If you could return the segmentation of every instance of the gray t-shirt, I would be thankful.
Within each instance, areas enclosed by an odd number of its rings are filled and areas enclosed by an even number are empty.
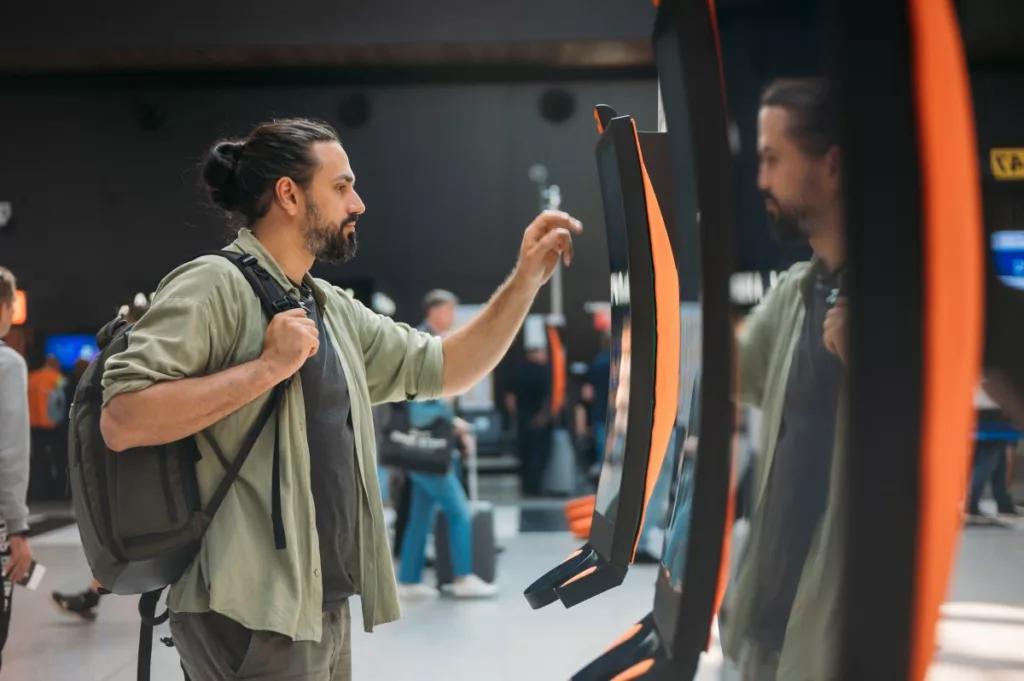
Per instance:
[[[351,406],[347,383],[340,360],[331,343],[323,320],[310,291],[303,286],[302,301],[319,329],[320,343],[318,352],[304,363],[300,373],[306,416],[306,428],[310,457],[310,473],[320,551],[325,611],[336,607],[356,592],[350,570],[357,558],[357,512],[358,490],[356,474],[355,440],[351,418]]]
[[[30,424],[27,391],[27,366],[20,354],[0,341],[0,516],[7,524],[9,532],[21,532],[28,529],[28,510],[26,504],[26,496],[29,476],[30,446]]]

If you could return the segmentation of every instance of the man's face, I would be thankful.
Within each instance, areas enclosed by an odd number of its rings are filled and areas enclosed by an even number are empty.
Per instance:
[[[318,260],[335,263],[349,260],[355,255],[357,247],[356,226],[358,218],[365,210],[365,206],[354,188],[355,178],[346,153],[338,142],[315,143],[313,150],[320,163],[305,194],[306,208],[302,229],[308,251]]]
[[[761,108],[758,121],[758,150],[759,158],[758,187],[764,195],[771,233],[776,240],[784,244],[799,242],[814,235],[819,228],[821,218],[833,209],[839,193],[838,150],[834,148],[820,158],[809,155],[803,151],[789,133],[790,114],[785,108],[769,106]]]

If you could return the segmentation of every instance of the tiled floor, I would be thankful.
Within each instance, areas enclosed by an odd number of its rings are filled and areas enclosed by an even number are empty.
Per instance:
[[[504,506],[498,513],[499,536],[507,549],[500,559],[501,598],[488,602],[452,602],[445,599],[408,605],[403,621],[379,629],[371,636],[358,631],[354,636],[355,680],[360,681],[566,681],[572,673],[601,652],[650,608],[654,568],[636,566],[621,587],[568,611],[557,605],[533,612],[521,597],[522,588],[577,547],[579,543],[564,532],[518,533],[519,510]],[[50,589],[73,589],[88,582],[88,573],[73,526],[34,538],[36,557],[50,569],[38,593],[18,588],[12,633],[4,658],[3,681],[129,681],[134,680],[138,625],[134,599],[106,597],[99,620],[91,625],[66,620],[47,603]],[[1024,677],[1024,531],[972,530],[965,535],[960,560],[941,632],[941,656],[930,676],[930,681],[1007,681]],[[156,644],[153,681],[181,680],[174,650]],[[720,679],[721,655],[714,649],[705,658],[698,679],[706,681]]]

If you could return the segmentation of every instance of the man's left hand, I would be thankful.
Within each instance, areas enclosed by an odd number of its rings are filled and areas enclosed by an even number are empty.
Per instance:
[[[846,323],[848,315],[848,299],[843,297],[838,299],[833,307],[827,312],[823,328],[823,341],[826,349],[839,357],[843,364],[847,364],[847,334]]]
[[[583,228],[580,222],[566,213],[559,211],[544,211],[526,229],[515,274],[537,291],[550,279],[560,258],[567,267],[571,263],[573,252],[572,235],[581,233]]]

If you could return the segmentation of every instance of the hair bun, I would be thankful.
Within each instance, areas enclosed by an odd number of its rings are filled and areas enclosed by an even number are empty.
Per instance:
[[[244,143],[235,141],[224,141],[216,144],[209,152],[203,164],[202,177],[209,191],[212,200],[219,206],[229,212],[235,210],[238,206],[239,192],[237,171],[239,160],[244,149]]]

